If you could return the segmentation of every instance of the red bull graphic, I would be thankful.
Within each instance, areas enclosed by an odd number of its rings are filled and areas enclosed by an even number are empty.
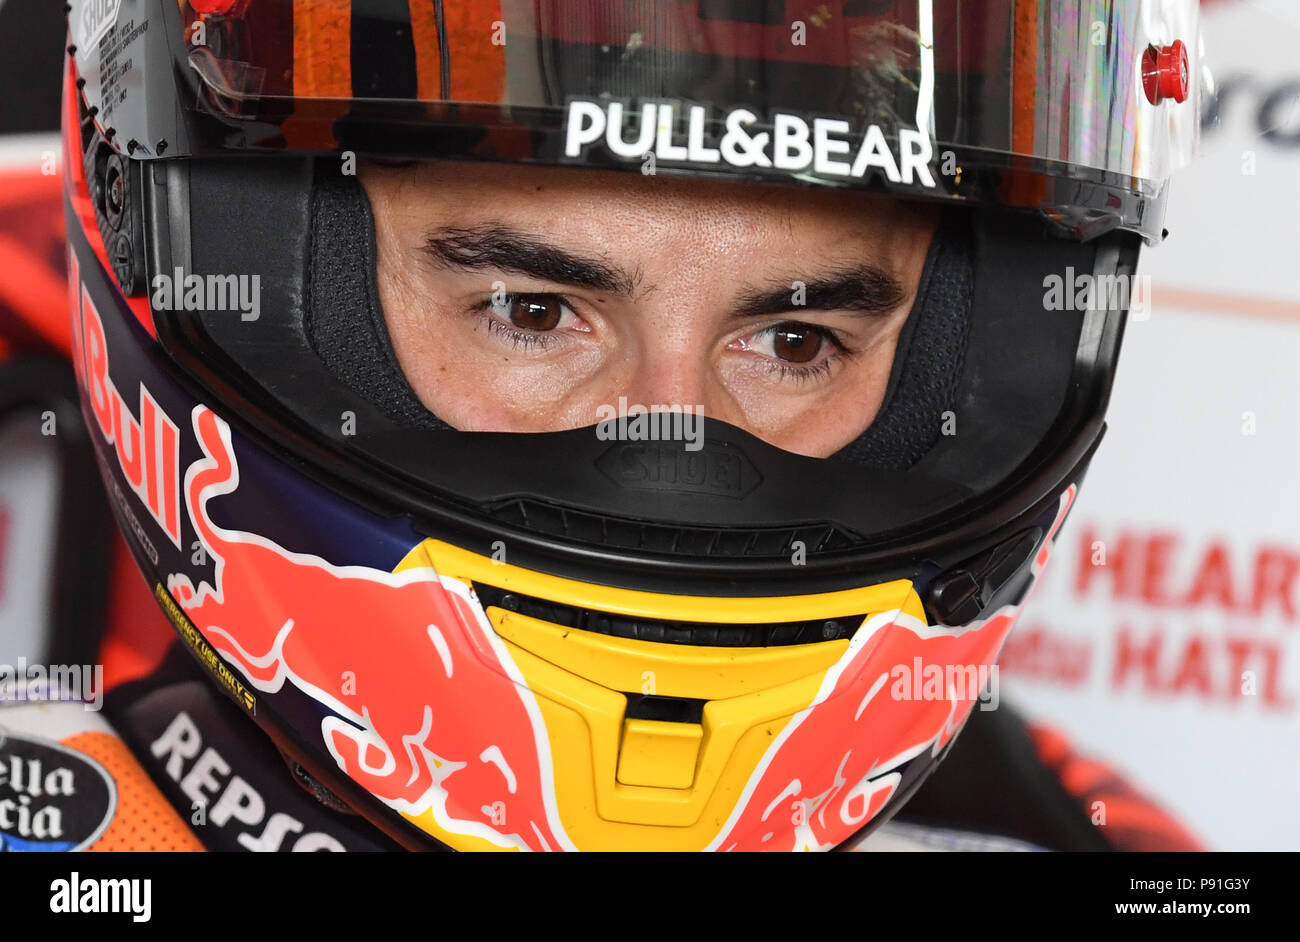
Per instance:
[[[1018,615],[1023,600],[963,629],[932,627],[906,613],[892,610],[869,619],[859,628],[842,658],[830,668],[812,705],[795,716],[768,749],[731,816],[709,849],[738,850],[830,850],[868,822],[884,807],[901,781],[901,766],[928,750],[936,756],[960,729],[974,707],[972,692],[949,685],[945,697],[915,701],[902,710],[888,692],[892,665],[920,663],[926,668],[957,664],[992,665]],[[1035,579],[1046,564],[1053,540],[1078,490],[1073,484],[1061,497],[1056,519],[1032,567]],[[828,750],[827,743],[843,743],[842,751]]]
[[[264,538],[215,526],[208,511],[209,502],[240,487],[229,427],[205,406],[193,410],[194,433],[206,457],[188,469],[183,490],[196,532],[215,559],[217,584],[194,587],[186,575],[171,575],[167,587],[205,637],[260,690],[274,694],[287,681],[336,714],[322,719],[320,735],[341,770],[391,807],[413,816],[429,811],[447,832],[486,838],[498,846],[542,850],[575,849],[557,816],[549,741],[535,698],[468,587],[426,568],[394,573],[358,566],[337,567],[317,557],[292,553]],[[765,755],[711,849],[829,849],[863,826],[882,808],[899,784],[901,765],[928,749],[937,754],[960,728],[975,700],[951,688],[947,697],[899,709],[884,692],[891,664],[988,664],[994,660],[1019,609],[1010,605],[983,622],[954,634],[894,610],[866,621],[839,662],[828,671],[815,702],[790,722]],[[828,760],[826,742],[851,743]],[[1073,488],[1062,498],[1058,524],[1074,495]]]
[[[415,816],[431,810],[441,829],[485,839],[500,847],[543,850],[572,849],[556,814],[546,731],[533,698],[465,585],[423,568],[396,574],[360,566],[337,567],[318,557],[291,553],[261,536],[216,527],[208,512],[209,501],[239,488],[239,474],[228,425],[203,405],[193,411],[193,429],[206,458],[194,463],[185,475],[184,494],[194,528],[215,562],[216,584],[194,587],[187,575],[170,575],[166,587],[211,644],[261,691],[274,694],[287,681],[337,715],[322,719],[320,735],[342,771],[394,809]]]

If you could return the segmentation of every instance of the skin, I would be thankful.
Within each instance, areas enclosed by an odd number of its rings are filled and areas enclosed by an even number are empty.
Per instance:
[[[876,195],[577,169],[428,161],[419,163],[362,165],[360,179],[374,210],[379,261],[378,290],[398,361],[422,403],[447,423],[461,430],[533,432],[592,426],[623,396],[630,405],[695,407],[790,452],[827,457],[857,438],[871,424],[883,399],[900,330],[911,308],[937,218],[934,210]]]

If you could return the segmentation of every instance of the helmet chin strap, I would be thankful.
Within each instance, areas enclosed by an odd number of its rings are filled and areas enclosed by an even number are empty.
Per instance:
[[[388,333],[376,285],[377,259],[373,215],[365,193],[355,178],[326,173],[317,175],[314,186],[307,332],[319,358],[338,379],[406,427],[442,431],[451,428],[422,404],[402,373]],[[865,433],[834,457],[878,470],[903,471],[915,464],[940,438],[943,413],[952,407],[966,347],[973,280],[971,241],[966,212],[948,209],[943,215],[929,249],[913,308],[900,334],[890,378],[880,412]]]

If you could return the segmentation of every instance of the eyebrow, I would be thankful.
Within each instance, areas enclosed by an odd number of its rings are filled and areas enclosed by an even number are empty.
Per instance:
[[[466,228],[443,228],[429,235],[423,247],[439,265],[473,270],[495,268],[558,283],[624,295],[633,294],[640,280],[640,272],[634,273],[596,258],[565,250],[507,226],[493,224]]]
[[[803,282],[804,304],[796,304],[794,299],[798,282],[794,279],[772,289],[752,289],[745,292],[737,299],[734,315],[738,317],[772,315],[804,310],[830,311],[843,310],[869,315],[885,314],[894,310],[905,299],[906,294],[899,280],[883,270],[870,264],[827,273]]]
[[[596,258],[569,251],[505,225],[491,224],[470,227],[447,227],[429,234],[423,248],[438,265],[472,270],[494,268],[558,283],[630,296],[634,293],[643,276]],[[771,315],[803,310],[821,311],[844,310],[873,316],[893,311],[907,296],[898,279],[874,265],[859,266],[832,271],[804,281],[804,304],[794,304],[794,279],[771,288],[745,290],[736,300],[732,314],[738,318]]]

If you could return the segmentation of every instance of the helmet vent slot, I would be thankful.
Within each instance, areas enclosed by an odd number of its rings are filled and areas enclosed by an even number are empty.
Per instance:
[[[632,640],[701,646],[753,648],[796,645],[849,639],[866,618],[866,614],[800,621],[748,624],[682,621],[631,617],[580,607],[560,604],[475,582],[474,589],[484,607],[497,607],[559,626]]]
[[[613,548],[641,550],[675,556],[709,556],[729,558],[788,558],[801,547],[810,555],[861,546],[861,539],[835,524],[811,522],[797,526],[766,527],[710,527],[673,525],[594,514],[529,498],[518,498],[497,505],[489,511],[499,521],[557,537],[594,542]]]

